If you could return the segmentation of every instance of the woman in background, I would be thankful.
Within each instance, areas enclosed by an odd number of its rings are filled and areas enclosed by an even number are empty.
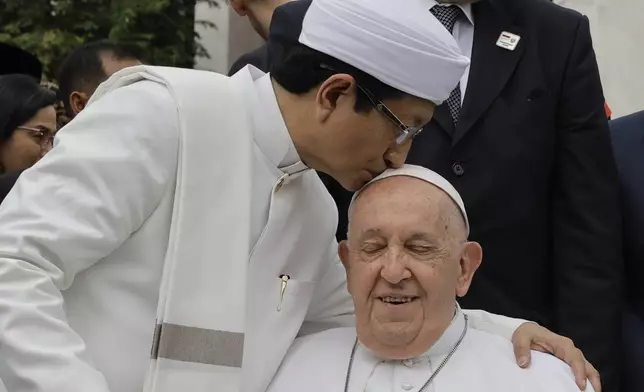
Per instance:
[[[39,160],[52,148],[54,135],[57,129],[55,107],[56,97],[54,93],[40,86],[37,80],[29,76],[20,74],[0,76],[0,201],[2,201],[11,188],[22,171],[32,166]]]

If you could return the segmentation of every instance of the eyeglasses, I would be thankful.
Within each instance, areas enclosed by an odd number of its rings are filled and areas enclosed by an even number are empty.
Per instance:
[[[42,150],[47,150],[52,148],[54,140],[55,134],[49,130],[24,126],[20,126],[15,128],[17,129],[27,131],[28,131],[35,140],[38,143]]]
[[[409,139],[411,139],[418,135],[423,129],[423,127],[413,127],[405,125],[381,100],[377,99],[371,91],[364,87],[362,87],[356,80],[356,85],[361,92],[367,97],[376,110],[386,117],[397,126],[399,133],[396,139],[396,144],[400,145],[404,143]],[[328,65],[323,64],[319,66],[323,69],[338,73],[340,73]]]

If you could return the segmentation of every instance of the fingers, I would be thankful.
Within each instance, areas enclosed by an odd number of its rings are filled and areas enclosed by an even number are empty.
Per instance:
[[[598,372],[584,357],[583,353],[576,347],[571,339],[555,334],[540,326],[528,323],[519,327],[515,332],[512,339],[515,356],[520,367],[525,368],[529,366],[531,357],[530,350],[533,349],[553,354],[558,358],[566,362],[570,367],[575,377],[576,384],[582,391],[586,390],[588,380],[590,380],[593,389],[597,392],[601,392],[600,376]]]
[[[575,377],[576,384],[582,391],[586,391],[587,375],[586,366],[586,362],[581,351],[579,349],[569,350],[570,354],[566,354],[566,358],[564,359],[569,365]]]
[[[600,375],[599,373],[590,362],[586,361],[586,372],[592,386],[595,391],[596,392],[601,392],[601,384]]]
[[[564,361],[569,365],[574,375],[576,384],[582,391],[586,391],[588,374],[587,369],[587,363],[582,352],[574,346],[574,344],[569,338],[560,337],[559,341],[555,347],[554,352],[555,356]]]
[[[516,360],[518,365],[522,368],[526,368],[529,366],[531,359],[531,352],[532,336],[529,331],[525,329],[522,324],[515,332],[512,338],[513,347]]]

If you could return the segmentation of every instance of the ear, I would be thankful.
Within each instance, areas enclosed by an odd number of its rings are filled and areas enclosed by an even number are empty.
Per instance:
[[[350,251],[348,245],[348,240],[343,240],[338,245],[338,253],[340,260],[344,266],[345,270],[347,285],[347,289],[350,294],[352,292],[351,283],[351,279],[349,279]]]
[[[69,102],[71,111],[74,115],[78,115],[86,106],[89,99],[88,95],[82,92],[75,91],[70,94]]]
[[[357,86],[355,79],[351,75],[345,74],[335,74],[323,82],[318,89],[316,97],[316,102],[318,109],[318,120],[321,122],[325,121],[339,106],[350,103],[353,107],[356,98]]]
[[[348,243],[345,239],[338,244],[338,253],[340,260],[346,269],[348,269],[349,259],[349,252]]]
[[[229,2],[234,11],[240,16],[246,16],[248,12],[248,9],[246,4],[246,0],[230,0]]]
[[[475,273],[482,261],[482,248],[477,242],[467,242],[460,261],[460,273],[456,288],[456,294],[458,297],[462,297],[466,295],[468,291]]]

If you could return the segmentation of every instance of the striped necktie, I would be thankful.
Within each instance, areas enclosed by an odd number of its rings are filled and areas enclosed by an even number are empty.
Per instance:
[[[458,7],[453,5],[447,6],[435,5],[429,10],[445,27],[450,33],[452,33],[457,20],[463,15],[463,11]],[[460,82],[451,93],[446,102],[448,106],[454,125],[458,123],[461,106],[461,95]]]

